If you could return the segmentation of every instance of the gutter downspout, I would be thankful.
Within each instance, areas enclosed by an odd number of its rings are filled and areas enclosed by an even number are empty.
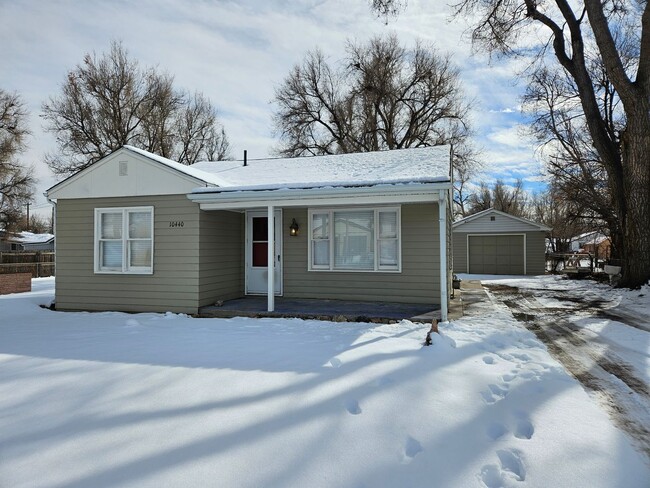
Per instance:
[[[57,243],[56,234],[56,214],[57,214],[56,210],[57,204],[54,200],[50,199],[47,193],[43,194],[48,202],[52,205],[54,210],[53,214],[52,225],[53,234],[55,235],[54,243],[55,259],[56,261],[56,247]],[[55,264],[55,269],[56,267],[56,262]]]
[[[43,195],[44,195],[47,201],[53,206],[52,231],[54,235],[54,276],[56,276],[57,264],[57,254],[56,250],[57,246],[56,218],[57,214],[57,202],[49,198],[49,197],[46,191]],[[55,302],[56,300],[56,287],[55,289]]]
[[[438,203],[439,211],[439,228],[440,250],[440,288],[441,322],[448,322],[448,297],[447,256],[447,211],[446,207],[447,203],[447,191],[440,189]]]

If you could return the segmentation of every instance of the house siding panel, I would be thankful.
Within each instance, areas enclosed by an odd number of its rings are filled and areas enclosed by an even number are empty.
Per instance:
[[[60,199],[57,204],[56,307],[62,310],[113,310],[134,312],[147,311],[197,313],[199,304],[199,230],[200,212],[198,206],[187,199],[185,195],[81,199]],[[154,262],[152,275],[111,274],[95,274],[94,269],[94,209],[100,207],[154,206]],[[170,221],[183,221],[183,227],[170,227]]]
[[[288,225],[283,226],[284,280],[284,297],[305,298],[338,299],[440,304],[440,275],[438,209],[436,204],[410,204],[401,206],[401,230],[402,268],[401,272],[362,272],[308,271],[308,208],[284,208],[283,222],[291,222],[293,218],[301,225],[299,236],[291,238],[288,234]]]
[[[244,293],[244,272],[243,259],[244,245],[243,240],[244,214],[240,213],[224,211],[201,211],[200,216],[201,227],[199,280],[200,286],[200,306],[212,305],[219,300],[226,300],[241,297]]]
[[[537,275],[544,274],[546,270],[546,259],[545,252],[546,248],[545,243],[545,232],[538,231],[526,233],[526,244],[527,275]]]

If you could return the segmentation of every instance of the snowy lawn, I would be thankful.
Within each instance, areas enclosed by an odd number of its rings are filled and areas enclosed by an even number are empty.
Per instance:
[[[38,308],[52,300],[54,280],[34,279],[32,293],[0,296],[0,487],[176,487],[180,486],[281,487],[648,487],[650,468],[624,435],[612,425],[607,415],[546,351],[533,334],[520,327],[508,311],[498,307],[444,326],[432,347],[421,347],[429,325],[405,322],[395,325],[356,324],[274,319],[196,319],[174,314],[62,313]]]

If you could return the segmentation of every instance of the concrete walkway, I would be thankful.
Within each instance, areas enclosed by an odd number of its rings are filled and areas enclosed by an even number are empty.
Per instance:
[[[460,306],[461,312],[459,318],[463,316],[474,316],[484,313],[486,303],[492,304],[485,288],[481,284],[480,280],[470,280],[461,280],[460,299]]]

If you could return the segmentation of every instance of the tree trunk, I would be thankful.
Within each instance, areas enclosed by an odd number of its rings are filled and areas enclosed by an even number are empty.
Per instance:
[[[625,132],[621,135],[623,167],[623,182],[626,205],[621,224],[624,237],[623,262],[623,274],[620,286],[635,288],[642,286],[650,280],[650,99],[639,99],[636,108],[632,113],[628,113],[627,126]]]

